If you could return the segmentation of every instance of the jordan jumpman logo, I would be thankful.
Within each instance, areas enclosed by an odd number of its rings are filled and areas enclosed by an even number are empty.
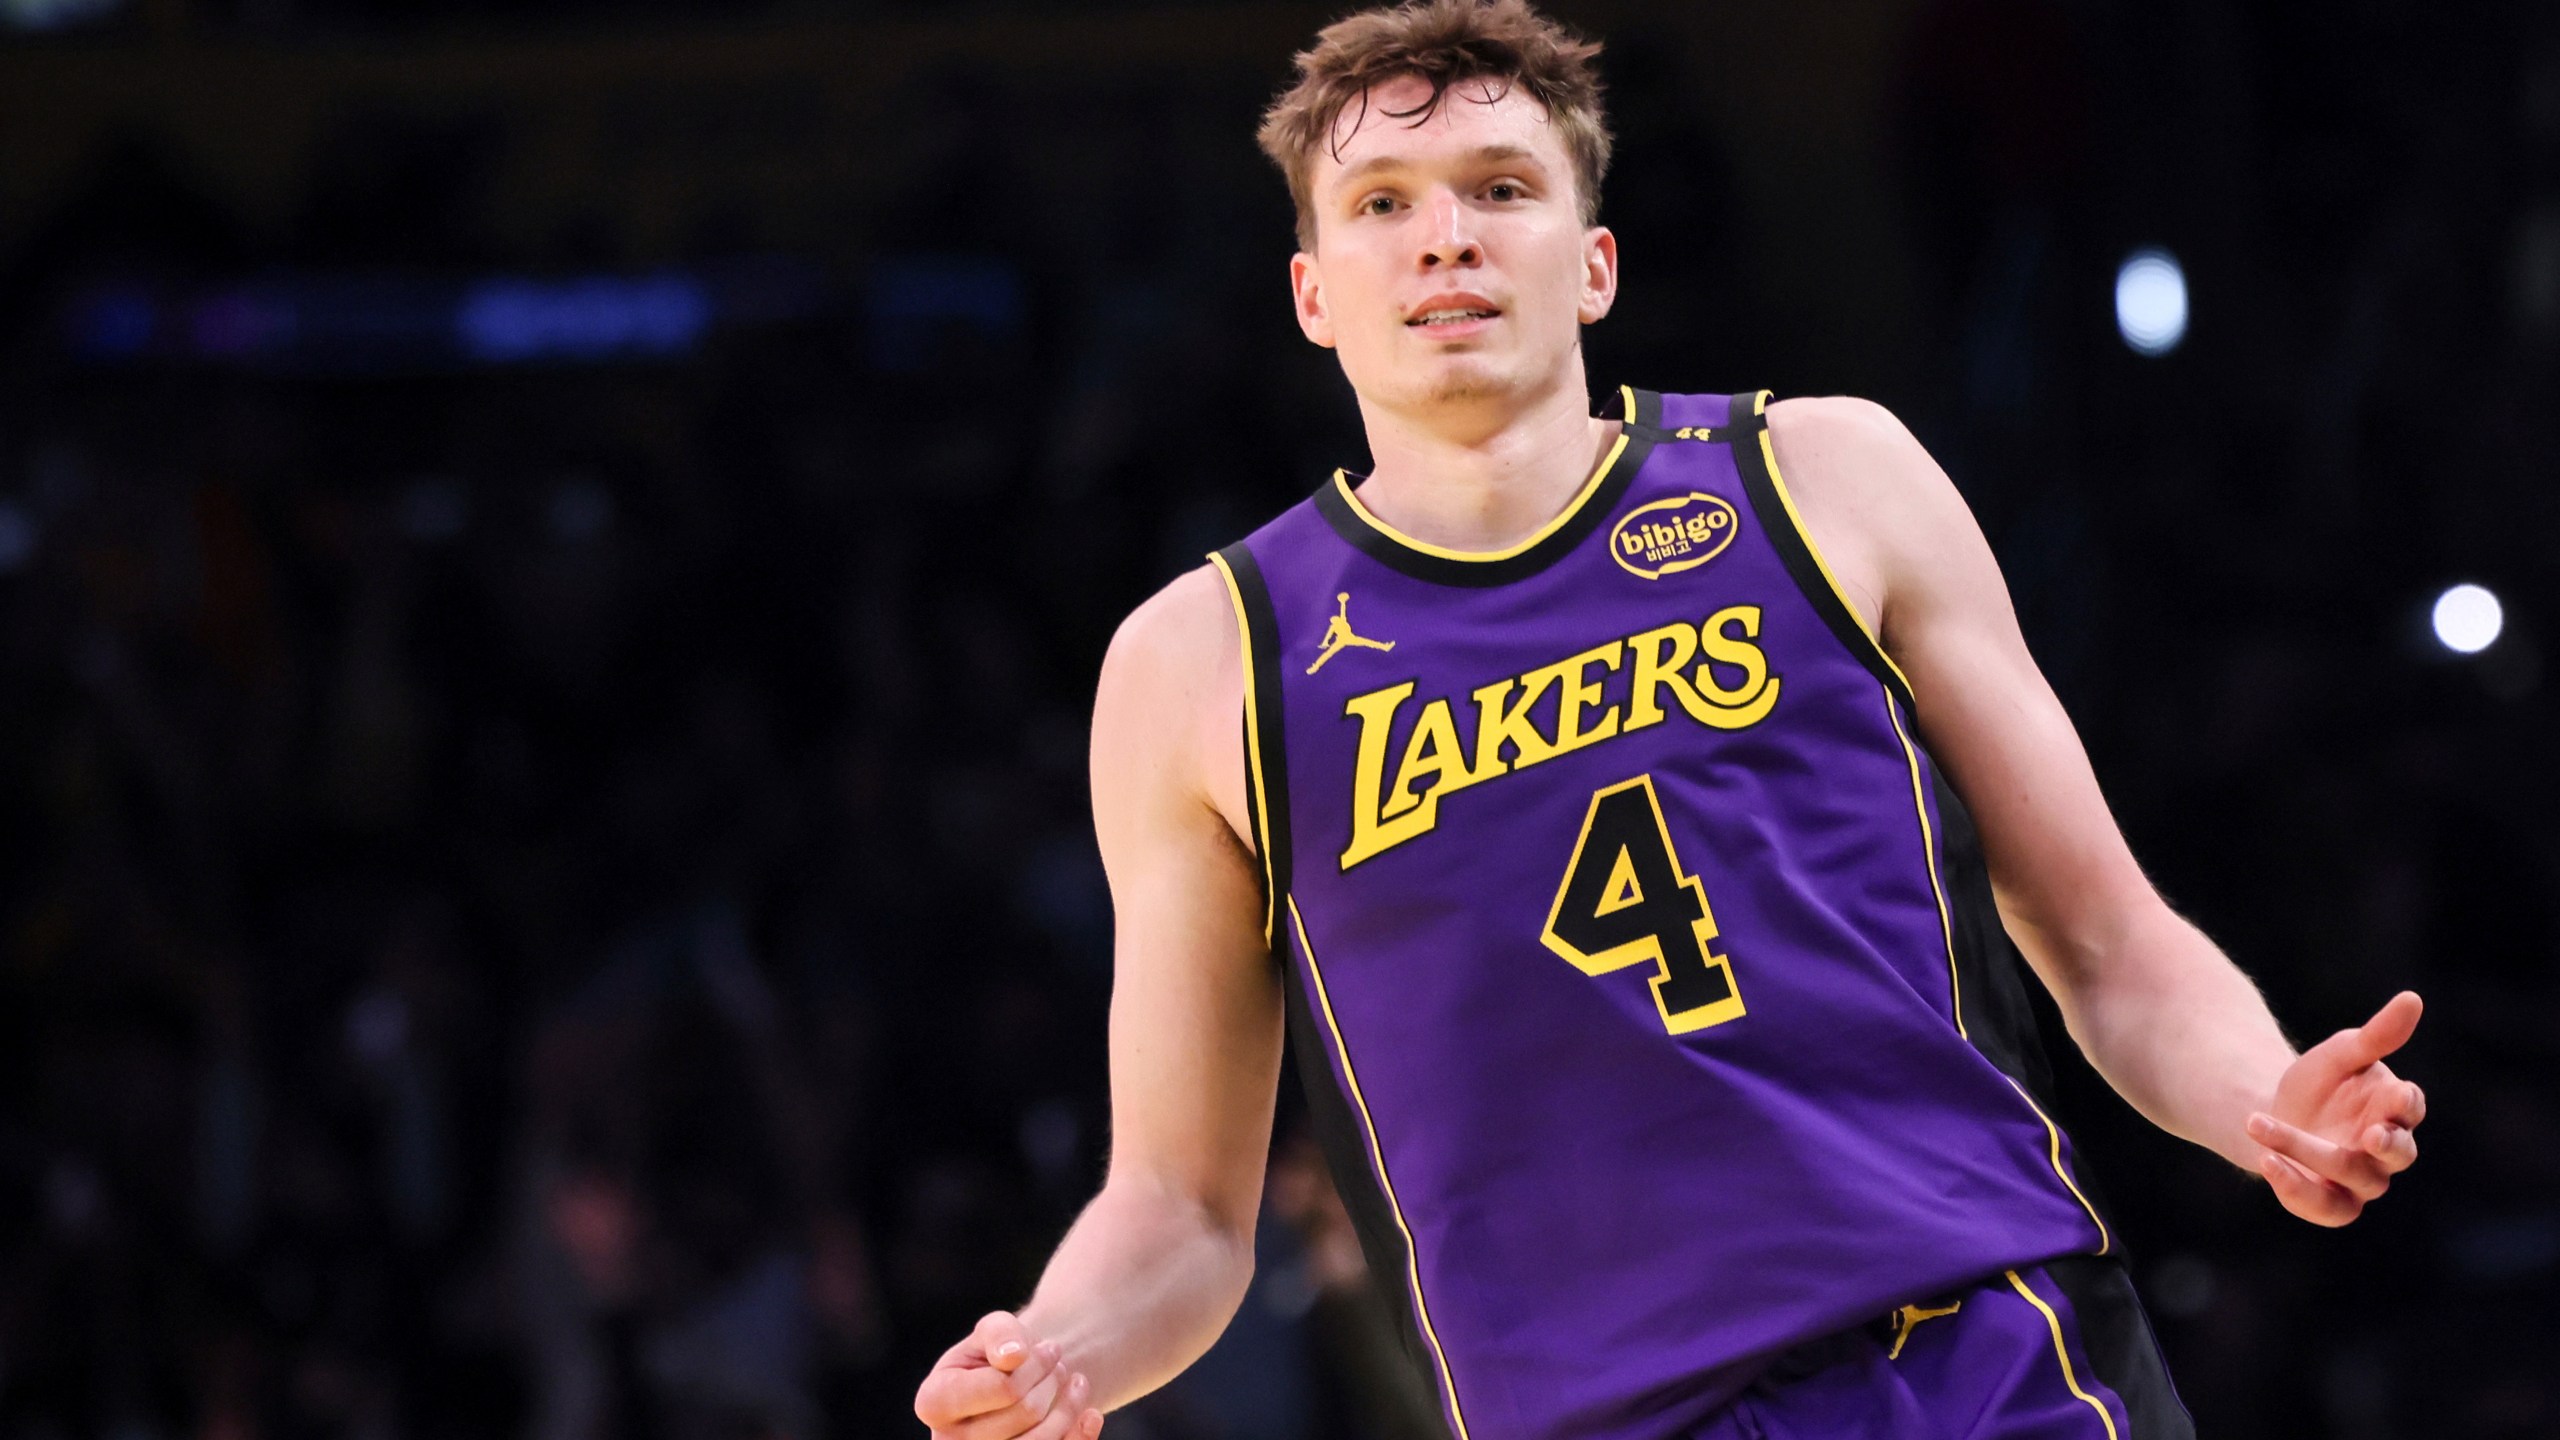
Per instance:
[[[1337,614],[1330,619],[1320,645],[1320,652],[1305,673],[1312,675],[1342,649],[1355,646],[1391,652],[1396,642],[1374,640],[1354,634],[1347,616],[1348,593],[1337,594],[1338,606]]]
[[[1960,1299],[1946,1307],[1934,1308],[1908,1303],[1890,1317],[1894,1339],[1887,1360],[1898,1359],[1913,1329],[1924,1320],[1955,1314],[1963,1307]]]

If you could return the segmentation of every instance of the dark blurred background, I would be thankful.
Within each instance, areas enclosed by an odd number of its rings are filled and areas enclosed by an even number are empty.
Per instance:
[[[1249,137],[1293,50],[1344,6],[885,0],[0,0],[0,1410],[0,1435],[52,1440],[905,1436],[915,1380],[982,1310],[1016,1303],[1101,1170],[1110,917],[1085,810],[1085,713],[1105,640],[1136,601],[1365,452],[1346,385],[1288,318],[1288,201]],[[2352,1024],[2404,984],[2430,1000],[2405,1066],[2431,1093],[2425,1162],[2351,1230],[2306,1227],[2217,1159],[2152,1131],[2079,1067],[2064,1116],[2117,1209],[2176,1377],[2208,1437],[2560,1436],[2560,869],[2551,657],[2560,596],[2560,10],[2538,0],[1836,0],[1780,5],[1556,3],[1605,38],[1620,152],[1603,207],[1625,253],[1619,313],[1588,336],[1594,387],[1865,393],[1896,408],[1969,495],[2138,853],[2168,895],[2254,973],[2297,1038]],[[1124,1440],[1407,1440],[1421,1431],[1317,1164],[1285,1114],[1256,1289],[1216,1353],[1112,1428]],[[2473,655],[2485,606],[2431,608],[2461,582],[2495,592],[2504,629]]]

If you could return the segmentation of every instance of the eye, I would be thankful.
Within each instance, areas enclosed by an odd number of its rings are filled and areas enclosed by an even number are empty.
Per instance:
[[[1382,194],[1374,194],[1362,200],[1359,207],[1361,213],[1371,215],[1382,215],[1390,212],[1395,204],[1393,197]]]
[[[1498,201],[1509,201],[1522,198],[1524,193],[1518,184],[1508,181],[1497,181],[1487,189],[1488,198]]]

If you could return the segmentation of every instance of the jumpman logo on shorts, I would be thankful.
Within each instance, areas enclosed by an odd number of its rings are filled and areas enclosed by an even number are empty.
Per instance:
[[[1917,1304],[1904,1305],[1888,1319],[1894,1340],[1887,1359],[1898,1359],[1912,1332],[1922,1321],[1955,1314],[1962,1308],[1962,1300],[1955,1300],[1943,1307],[1929,1307]]]
[[[1320,652],[1306,673],[1312,676],[1331,658],[1345,648],[1359,647],[1391,652],[1396,642],[1374,640],[1354,634],[1347,616],[1348,593],[1337,594],[1338,606],[1337,614],[1330,619],[1320,645]]]

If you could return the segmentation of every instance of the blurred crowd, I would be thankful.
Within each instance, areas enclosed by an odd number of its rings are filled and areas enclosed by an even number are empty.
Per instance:
[[[1080,110],[989,86],[943,96],[944,157],[878,205],[904,243],[1000,266],[1026,299],[1004,324],[898,317],[850,273],[837,301],[652,362],[361,374],[65,358],[58,306],[101,274],[182,281],[278,263],[377,264],[409,241],[320,196],[289,237],[246,232],[146,146],[103,158],[56,221],[0,260],[0,1434],[50,1440],[823,1437],[909,1434],[915,1380],[986,1309],[1016,1304],[1102,1170],[1111,917],[1085,810],[1085,708],[1111,627],[1153,588],[1363,454],[1347,392],[1281,300],[1286,201],[1248,147],[1250,103],[1125,94]],[[1682,105],[1679,67],[1638,43],[1612,49],[1623,144],[1608,211],[1628,252],[1627,313],[1593,332],[1593,382],[1673,390],[1866,388],[1906,416],[1972,498],[2137,852],[2171,898],[2242,961],[2302,1040],[2355,1021],[2404,984],[2430,1001],[2406,1065],[2434,1106],[2416,1171],[2360,1225],[2332,1235],[2283,1217],[2252,1181],[2142,1125],[2083,1067],[2065,1065],[2066,1119],[2120,1220],[2173,1370],[2209,1435],[2520,1437],[2560,1434],[2550,1290],[2560,1272],[2560,883],[2550,645],[2560,582],[2560,57],[2511,71],[2493,130],[2446,122],[2466,74],[2422,46],[2396,60],[2415,97],[2347,121],[2272,97],[2210,181],[2264,192],[2250,222],[2196,257],[2200,341],[2173,365],[2123,353],[2101,298],[2119,248],[2087,175],[2108,157],[2080,103],[1966,64],[2069,47],[2024,3],[1927,6],[1896,132],[1919,289],[1896,342],[1920,364],[1866,367],[1748,284],[1753,228],[1732,222],[1736,144]],[[1284,1105],[1256,1288],[1217,1352],[1106,1433],[1151,1440],[1419,1440],[1434,1427],[1293,1110]],[[2508,637],[2474,661],[2432,650],[2423,602],[2450,578],[2490,579],[2508,602]],[[1073,184],[1030,175],[1020,139],[1050,125],[1097,136]],[[2390,187],[2325,170],[2347,141],[2393,157]],[[2286,63],[2348,85],[2354,30]],[[2487,144],[2501,167],[2487,190],[2455,158]],[[613,264],[591,238],[540,263]]]

